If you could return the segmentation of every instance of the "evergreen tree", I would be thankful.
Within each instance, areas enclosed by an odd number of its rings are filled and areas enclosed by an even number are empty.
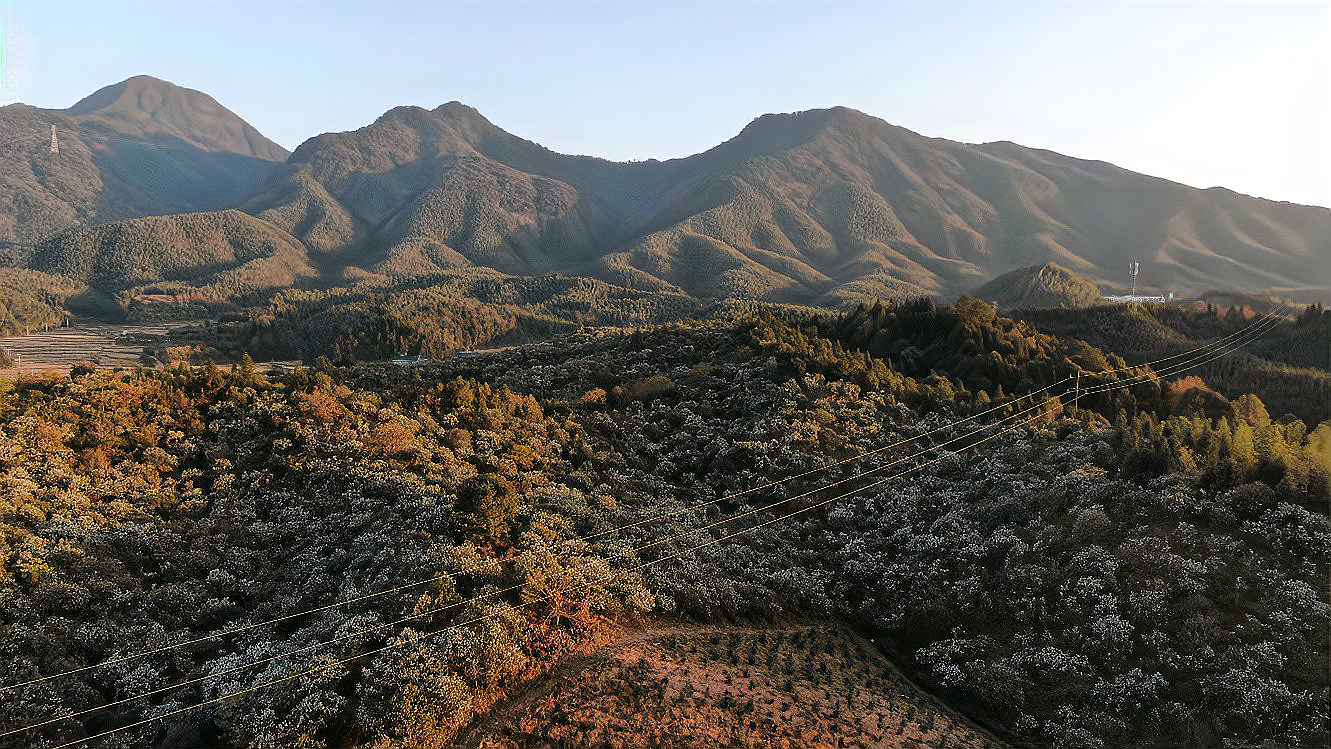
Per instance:
[[[501,476],[494,474],[481,474],[464,482],[458,493],[458,508],[471,515],[485,537],[492,541],[500,541],[509,531],[509,522],[516,515],[518,508],[518,495],[510,482]]]
[[[1238,421],[1234,426],[1232,439],[1229,446],[1232,482],[1241,483],[1249,481],[1257,465],[1257,457],[1254,442],[1253,428],[1245,421]]]
[[[1258,429],[1268,426],[1271,422],[1270,416],[1264,404],[1255,394],[1247,393],[1234,400],[1232,405],[1236,417],[1244,421],[1251,426]]]

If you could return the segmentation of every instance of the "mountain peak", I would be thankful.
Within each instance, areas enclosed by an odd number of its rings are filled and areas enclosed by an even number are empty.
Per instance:
[[[272,161],[284,161],[289,153],[282,147],[261,135],[258,131],[207,94],[147,75],[137,75],[115,84],[103,87],[65,110],[68,115],[111,121],[130,126],[144,136],[164,135],[176,137],[206,150],[224,150]]]
[[[755,118],[733,138],[708,152],[715,157],[746,159],[756,156],[773,154],[797,148],[821,138],[829,136],[843,142],[853,142],[868,139],[885,128],[899,129],[882,120],[845,106],[835,106],[830,108],[812,109],[786,113],[768,113]]]
[[[475,118],[489,122],[477,109],[456,100],[452,100],[437,107],[433,111],[437,114],[442,114],[460,118]]]
[[[431,113],[437,118],[445,120],[461,131],[470,140],[474,142],[478,139],[485,139],[492,138],[501,133],[508,135],[502,129],[495,125],[475,108],[457,101],[450,101],[435,108]]]
[[[0,180],[0,212],[0,240],[36,244],[72,226],[175,213],[216,210],[231,207],[273,174],[287,153],[208,95],[141,74],[97,90],[66,109],[50,109],[16,105],[0,108],[0,133],[6,137],[5,179]],[[46,153],[44,137],[52,126],[58,129],[60,157]],[[28,146],[12,158],[9,149],[16,134],[26,135]]]
[[[377,118],[375,122],[400,122],[412,127],[429,127],[428,123],[445,124],[473,132],[482,132],[496,127],[476,109],[457,101],[451,101],[430,110],[417,105],[401,105],[388,110]]]
[[[150,113],[160,109],[174,98],[199,98],[221,109],[217,102],[204,93],[184,88],[170,82],[147,75],[136,75],[120,82],[103,87],[82,99],[65,111],[72,115],[87,115],[96,113],[113,114],[133,114]]]
[[[429,110],[417,105],[400,105],[389,109],[376,118],[375,122],[391,122],[396,121],[409,123],[430,118],[432,114]]]

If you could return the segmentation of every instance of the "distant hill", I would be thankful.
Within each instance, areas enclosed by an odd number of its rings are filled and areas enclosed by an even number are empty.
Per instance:
[[[1204,303],[1191,309],[1172,304],[1107,304],[1084,309],[1016,309],[1003,312],[1064,340],[1080,339],[1104,351],[1116,353],[1131,363],[1159,360],[1208,345],[1225,354],[1214,361],[1202,361],[1189,371],[1230,399],[1258,388],[1274,414],[1291,413],[1311,425],[1326,419],[1331,407],[1331,314],[1316,305],[1304,308],[1289,325],[1279,325],[1255,337],[1239,335],[1263,312],[1243,314],[1237,305],[1232,313],[1215,306],[1208,312]]]
[[[1046,263],[1017,269],[1004,274],[980,287],[974,294],[978,298],[995,303],[1002,309],[1027,309],[1061,307],[1086,307],[1102,303],[1102,296],[1097,286],[1086,278],[1054,263]]]
[[[640,206],[653,207],[657,199],[637,192],[658,182],[663,170],[659,164],[619,164],[591,158],[561,155],[502,131],[465,105],[453,102],[430,111],[415,107],[394,108],[369,126],[350,133],[325,134],[305,142],[292,155],[280,174],[241,207],[292,232],[314,251],[340,253],[348,262],[391,275],[412,275],[471,265],[488,266],[508,273],[539,274],[599,258],[606,246],[624,242]]]
[[[59,326],[67,319],[67,308],[76,307],[83,311],[105,314],[113,312],[109,299],[88,289],[85,285],[64,277],[24,269],[0,268],[0,337],[22,335],[44,326]]]
[[[93,222],[226,208],[251,191],[285,159],[288,153],[206,94],[146,76],[138,76],[101,89],[65,110],[42,109],[17,103],[0,108],[0,141],[6,167],[0,171],[0,240],[33,244],[71,226]],[[51,126],[58,130],[59,155],[49,152]]]
[[[1099,284],[1122,285],[1126,260],[1143,262],[1143,286],[1197,292],[1207,288],[1326,289],[1331,283],[1331,210],[1272,202],[1217,189],[1200,190],[1116,168],[1002,142],[976,146],[925,137],[853,110],[840,108],[759,117],[733,139],[700,155],[663,162],[619,163],[555,153],[503,131],[470,108],[455,102],[434,109],[398,107],[361,130],[318,136],[299,147],[278,176],[241,206],[287,230],[316,251],[335,254],[344,262],[397,278],[474,264],[520,274],[564,271],[642,289],[670,289],[701,297],[742,297],[838,305],[872,297],[961,294],[1012,268],[1054,262]]]
[[[1331,210],[1246,197],[1220,188],[1200,190],[1114,167],[1004,142],[970,145],[924,136],[845,107],[761,116],[726,143],[685,159],[624,163],[560,154],[504,131],[467,106],[454,101],[436,108],[397,107],[357,131],[317,135],[289,155],[206,95],[147,77],[138,77],[100,90],[67,110],[42,110],[15,104],[0,110],[4,146],[23,156],[0,179],[0,252],[26,266],[24,251],[4,242],[36,244],[72,226],[235,207],[296,239],[287,256],[317,269],[325,286],[369,280],[391,284],[471,267],[517,276],[569,275],[596,278],[627,289],[710,298],[737,298],[842,307],[869,300],[960,296],[1016,268],[1057,268],[1004,304],[1085,304],[1089,287],[1126,291],[1126,262],[1142,262],[1141,289],[1195,295],[1207,289],[1229,289],[1313,301],[1331,292]],[[50,124],[65,132],[58,158],[46,152]],[[117,253],[117,233],[101,233],[98,252]],[[195,268],[194,258],[161,259],[162,267]],[[168,254],[185,245],[173,240],[162,247]],[[139,272],[133,283],[156,280]]]
[[[224,297],[242,296],[260,291],[272,292],[292,286],[301,279],[314,276],[303,246],[289,235],[263,221],[236,210],[218,212],[146,217],[68,230],[42,244],[28,263],[34,269],[80,281],[102,292],[113,293],[162,282],[183,282]]]

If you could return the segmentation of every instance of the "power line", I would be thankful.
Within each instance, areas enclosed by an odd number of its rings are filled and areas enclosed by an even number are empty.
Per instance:
[[[561,545],[582,543],[719,503],[733,500],[867,458],[958,426],[999,410],[1008,408],[1037,392],[1045,392],[1075,379],[1069,376],[1041,389],[922,433],[860,454],[794,475],[702,502],[658,514],[599,532],[561,541]],[[0,687],[0,693],[11,690],[89,671],[287,621],[311,614],[411,589],[442,580],[447,576],[440,574],[383,590],[224,630],[188,640],[102,661],[98,663],[43,676]],[[1147,367],[1184,356],[1189,356],[1243,335],[1259,326],[1280,318],[1277,313],[1285,306],[1283,302],[1278,308],[1236,332],[1188,351],[1141,364],[1115,368],[1093,374],[1100,376]],[[518,589],[520,584],[487,595],[498,595]],[[1087,389],[1082,394],[1098,392]]]
[[[269,681],[159,714],[142,720],[57,746],[53,749],[63,749],[199,708],[252,693],[333,667],[347,664],[364,657],[405,645],[409,645],[492,618],[496,613],[487,613],[467,621],[453,624],[435,631],[418,635],[407,641],[397,641],[378,648]],[[835,501],[879,486],[1018,428],[1033,423],[1044,415],[1039,413],[1029,418],[985,437],[952,453],[948,453],[870,484],[720,537],[714,538],[686,550],[652,560],[617,574],[630,574],[662,562],[678,558],[703,548],[788,519],[798,514],[822,507]],[[553,593],[516,605],[516,609],[551,600],[560,594],[590,587],[592,583],[584,582],[570,588],[563,588]],[[689,534],[734,521],[737,516],[716,521],[702,528],[689,531]],[[1137,385],[1136,381],[1102,386],[1107,390]],[[989,425],[971,431],[962,437],[972,436],[994,425]],[[1211,358],[1219,358],[1245,344],[1239,343],[1229,351],[1218,354]],[[766,506],[764,510],[795,499],[791,498]],[[613,576],[599,578],[597,582],[611,582]],[[1061,407],[1066,392],[1057,397]],[[1042,403],[1026,411],[1045,405]]]
[[[354,633],[306,647],[223,671],[210,674],[188,681],[161,688],[78,712],[64,715],[0,734],[1,737],[31,730],[61,721],[141,699],[150,696],[240,671],[322,647],[416,619],[445,611],[463,605],[475,603],[497,594],[513,590],[523,586],[517,585],[504,590],[485,594],[468,600],[450,604],[395,621],[364,629]],[[805,493],[774,502],[760,508],[755,508],[743,513],[718,520],[698,528],[684,531],[668,538],[657,540],[626,553],[635,554],[665,542],[691,535],[762,512],[768,511],[774,508],[859,478],[863,478],[891,466],[920,456],[949,444],[972,437],[1017,416],[1043,409],[1045,402],[1040,402],[1020,412],[1004,417],[997,422],[982,426],[938,445],[932,446],[905,458],[901,458],[886,465],[876,467],[853,476],[827,485],[818,487]],[[1265,330],[1250,330],[1245,335],[1247,341],[1237,341],[1226,351],[1203,357],[1209,360],[1215,360],[1244,345],[1262,334],[1279,322],[1277,318],[1263,323]],[[1101,392],[1129,387],[1149,378],[1152,373],[1147,373],[1127,381],[1109,383],[1089,389],[1087,393]],[[945,455],[894,476],[882,479],[875,483],[814,505],[818,507],[836,499],[876,486],[904,474],[943,459]],[[990,435],[962,448],[967,449],[1020,426],[1041,418],[1045,414],[1037,413],[1024,421]],[[319,669],[312,669],[293,676],[269,682],[219,698],[224,699],[242,694],[313,672]],[[119,730],[124,730],[175,713],[166,713],[140,722],[81,740],[85,741],[94,739]],[[667,559],[680,556],[677,554],[670,557],[659,558],[638,567],[627,570],[623,574],[630,573]],[[478,620],[451,625],[428,636],[459,628],[468,624],[483,620],[485,616]],[[396,643],[389,646],[358,655],[346,660],[337,662],[339,664],[396,646],[403,643]],[[1163,376],[1170,376],[1189,367],[1187,364],[1171,366],[1176,370]],[[770,523],[770,521],[717,540],[722,540]],[[209,704],[217,699],[182,708],[182,711]],[[523,604],[519,607],[543,600],[549,600],[555,593],[542,599],[537,599]],[[1061,407],[1062,399],[1069,393],[1065,392],[1056,397]],[[795,511],[786,517],[813,508],[811,507]],[[966,421],[961,419],[949,426],[955,426]],[[1049,392],[1047,387],[1037,392]]]
[[[382,623],[297,649],[138,694],[76,712],[66,714],[20,729],[0,733],[0,738],[13,734],[140,700],[152,696],[242,671],[261,665],[315,650],[409,622],[521,589],[525,585],[520,583],[506,588],[485,593],[463,601],[456,602],[388,622]],[[704,531],[721,524],[733,522],[812,495],[825,490],[872,474],[894,465],[920,456],[961,440],[1026,413],[1043,408],[1044,403],[1040,402],[1016,414],[1006,416],[998,421],[898,460],[776,502],[716,521],[700,527],[682,531],[670,537],[656,540],[619,555],[637,554],[664,543]]]
[[[65,749],[199,708],[225,701],[319,672],[325,669],[347,664],[364,657],[395,648],[416,643],[444,633],[482,622],[493,617],[495,613],[487,613],[466,621],[454,624],[433,632],[421,634],[409,640],[396,642],[346,658],[265,682],[233,692],[159,714],[133,723],[59,745],[52,749]],[[685,550],[652,560],[610,576],[602,576],[591,582],[584,582],[517,605],[515,610],[552,600],[559,595],[590,587],[595,583],[613,581],[614,577],[641,571],[651,566],[683,557],[701,549],[795,516],[875,487],[946,458],[949,454],[906,470],[871,484],[720,537],[714,538]],[[1038,419],[1038,415],[1022,423],[1015,424],[982,440],[986,441]]]

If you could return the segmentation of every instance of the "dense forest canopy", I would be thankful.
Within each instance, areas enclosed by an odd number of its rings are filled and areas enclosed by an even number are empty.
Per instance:
[[[1327,377],[1326,363],[1269,343],[1326,334],[1322,310],[1243,339],[1261,319],[1204,321],[1206,335],[1242,342],[1256,361],[1290,369],[1289,380],[1208,379],[1223,350],[1201,369],[1135,366],[1108,331],[1100,341],[1069,337],[966,297],[951,307],[924,301],[866,307],[836,317],[758,305],[727,305],[695,321],[569,331],[549,343],[407,367],[350,361],[401,346],[412,319],[397,310],[432,309],[428,294],[387,310],[384,297],[291,297],[266,323],[274,337],[287,323],[318,331],[320,315],[345,302],[400,327],[354,326],[343,367],[328,360],[284,374],[261,372],[247,356],[237,365],[98,371],[3,380],[0,409],[0,742],[7,746],[57,745],[123,728],[92,746],[441,746],[564,656],[583,652],[617,628],[655,621],[841,620],[865,630],[917,679],[1008,742],[1042,747],[1328,745],[1331,528],[1327,516],[1331,423],[1287,406],[1286,382]],[[499,286],[482,306],[497,328],[512,324]],[[552,306],[597,294],[594,288],[552,289]],[[1080,398],[1067,387],[1078,371],[1100,375]],[[437,339],[441,351],[469,343],[439,332]],[[990,433],[971,429],[1007,418]]]

